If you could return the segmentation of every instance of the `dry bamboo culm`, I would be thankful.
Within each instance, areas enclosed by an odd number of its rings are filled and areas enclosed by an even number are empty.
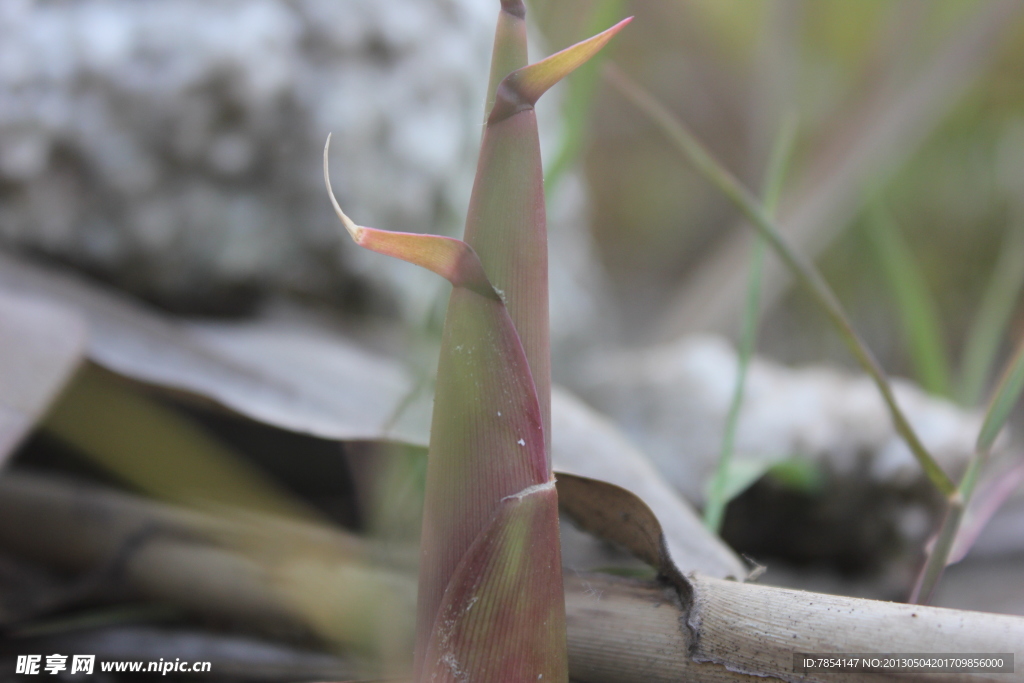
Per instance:
[[[887,680],[1024,681],[1024,618],[833,596],[690,575],[685,586],[568,571],[565,579],[570,672],[572,680],[599,683],[755,680],[767,676],[789,681],[883,681]],[[117,578],[138,595],[176,603],[197,612],[259,623],[302,626],[347,643],[360,644],[387,631],[395,648],[405,647],[404,629],[411,631],[414,578],[408,567],[389,570],[364,564],[380,554],[371,545],[337,530],[290,522],[277,525],[184,510],[88,485],[67,483],[11,471],[0,477],[0,550],[62,570],[89,571],[117,559]],[[1013,674],[801,673],[794,671],[794,653],[1014,653],[1017,667]],[[376,620],[363,630],[352,630],[325,616],[365,611],[367,599],[375,601]],[[352,590],[321,590],[325,579],[341,577]],[[311,580],[316,592],[314,606],[307,594]],[[310,568],[318,565],[331,570],[318,576]]]

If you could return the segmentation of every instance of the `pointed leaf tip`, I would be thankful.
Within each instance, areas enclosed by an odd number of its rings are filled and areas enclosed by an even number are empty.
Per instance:
[[[357,225],[344,213],[334,194],[330,183],[328,158],[330,139],[329,133],[324,150],[324,179],[334,211],[356,244],[375,252],[401,259],[433,271],[451,282],[453,286],[466,288],[486,298],[496,300],[500,299],[487,277],[477,254],[469,245],[460,240],[437,235],[386,231]]]
[[[634,18],[628,17],[603,32],[552,55],[541,61],[514,71],[502,81],[498,88],[495,104],[488,121],[490,123],[498,122],[534,105],[543,93],[590,59],[598,52],[623,28]]]
[[[354,241],[359,244],[362,231],[362,228],[354,223],[342,210],[333,192],[329,176],[329,147],[332,134],[328,133],[323,154],[323,159],[324,177],[329,196],[336,214]]]

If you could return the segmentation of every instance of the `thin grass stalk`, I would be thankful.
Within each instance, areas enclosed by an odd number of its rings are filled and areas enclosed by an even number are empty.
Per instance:
[[[898,224],[884,207],[880,198],[876,198],[870,205],[866,219],[869,236],[881,263],[883,272],[894,293],[900,319],[917,379],[929,393],[948,397],[952,395],[952,387],[949,356],[943,338],[937,306],[918,263],[902,235]]]
[[[605,59],[602,52],[578,70],[568,82],[567,94],[563,107],[564,131],[560,147],[546,171],[544,180],[546,193],[551,196],[560,181],[582,153],[590,121],[596,87],[600,79],[600,69]],[[623,14],[624,0],[600,0],[592,13],[587,25],[586,35],[592,35],[614,22],[615,18]]]
[[[759,315],[762,272],[766,246],[760,234],[755,234],[751,254],[748,292],[738,352],[737,378],[726,421],[721,451],[709,498],[704,513],[705,526],[714,533],[719,533],[727,502],[726,487],[734,452],[735,439],[746,386],[746,378],[756,342]],[[796,135],[796,117],[788,116],[783,123],[772,150],[763,191],[765,210],[771,214],[775,211],[793,149]]]
[[[963,356],[959,397],[962,404],[969,406],[977,405],[980,401],[986,384],[991,376],[999,347],[1024,283],[1024,215],[1022,215],[1007,233],[1000,247],[1000,254],[969,332]]]
[[[822,307],[857,361],[875,382],[889,411],[895,427],[937,490],[948,498],[956,489],[956,485],[928,452],[898,405],[884,370],[852,326],[835,294],[815,267],[791,249],[782,237],[774,221],[767,215],[757,199],[727,170],[719,164],[682,122],[641,87],[612,65],[606,65],[605,76],[625,97],[647,115],[670,139],[701,174],[731,200],[757,229],[783,262]]]
[[[976,447],[979,455],[986,456],[991,449],[996,439],[1009,417],[1010,413],[1024,389],[1024,337],[1022,337],[1013,356],[1008,363],[994,392],[988,406],[984,422],[979,434]]]
[[[962,519],[965,507],[965,502],[961,492],[957,491],[949,497],[943,519],[933,545],[915,583],[908,601],[913,604],[926,604],[930,602],[938,583],[942,576]]]
[[[999,468],[987,472],[985,481],[978,483],[979,488],[971,497],[973,503],[975,494],[982,499],[970,506],[965,506],[964,517],[946,565],[958,562],[965,557],[979,537],[984,528],[999,509],[1024,481],[1024,454],[1018,451],[1005,462],[1001,463]]]
[[[939,579],[948,563],[963,513],[969,503],[981,471],[986,464],[996,439],[1006,423],[1013,408],[1024,391],[1024,338],[1022,338],[1014,355],[1008,363],[989,403],[983,424],[980,430],[973,455],[956,492],[948,497],[948,510],[933,548],[928,554],[910,601],[924,603],[929,600]]]

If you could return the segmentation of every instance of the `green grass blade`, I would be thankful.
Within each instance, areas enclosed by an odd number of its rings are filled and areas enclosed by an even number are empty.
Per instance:
[[[793,456],[774,463],[766,474],[778,484],[789,490],[809,495],[819,495],[826,485],[826,477],[825,473],[819,464],[808,460],[804,457]]]
[[[984,480],[978,484],[971,501],[965,505],[965,513],[946,564],[958,562],[965,557],[987,524],[1007,500],[1024,481],[1024,453],[1018,453],[998,465],[995,471],[986,472]]]
[[[1024,285],[1024,221],[1019,221],[1006,235],[1000,250],[1000,254],[970,330],[965,346],[961,376],[960,400],[964,405],[973,406],[978,404],[991,375],[1000,344]]]
[[[1024,383],[1024,338],[1020,346],[1004,371],[991,399],[976,443],[975,452],[969,463],[955,495],[949,496],[947,514],[935,542],[930,549],[911,598],[916,602],[927,602],[947,565],[960,560],[968,551],[983,528],[1024,474],[1024,468],[1019,464],[1007,472],[984,472],[987,479],[981,486],[980,500],[973,501],[975,489],[988,463],[991,448],[1019,397]],[[1017,222],[1006,232],[998,259],[969,332],[962,359],[958,396],[963,405],[976,406],[989,380],[1001,342],[1024,284],[1024,222]]]
[[[619,71],[606,66],[605,74],[622,94],[656,123],[697,170],[731,200],[758,230],[786,266],[820,305],[858,362],[875,382],[891,415],[895,427],[938,491],[947,496],[955,492],[956,486],[928,452],[899,407],[883,369],[851,325],[838,299],[815,267],[788,246],[775,223],[765,212],[756,198],[708,152],[692,133],[669,111],[649,94]]]
[[[926,563],[918,577],[909,599],[910,604],[926,604],[930,601],[947,564],[947,559],[953,547],[964,511],[964,502],[959,493],[954,493],[948,506]]]
[[[582,152],[589,127],[595,91],[600,78],[600,70],[603,60],[601,53],[577,70],[572,79],[568,83],[565,100],[562,108],[564,129],[559,148],[554,158],[548,165],[545,175],[545,189],[550,194],[555,190],[559,182],[580,156]],[[592,34],[597,32],[604,26],[611,24],[614,18],[623,15],[624,0],[600,0],[591,15],[586,34]]]
[[[288,495],[284,490],[235,451],[207,433],[202,427],[157,401],[131,388],[123,380],[92,365],[86,365],[54,405],[42,423],[43,429],[137,489],[162,499],[189,506],[250,510],[295,519],[316,519],[316,515],[300,501]]]
[[[727,461],[727,466],[723,468],[721,458],[714,478],[707,483],[706,492],[708,501],[704,516],[705,525],[715,533],[719,532],[727,503],[745,491],[770,470],[773,464],[770,460],[738,458],[730,457]],[[710,515],[709,511],[716,500],[720,502],[714,516]]]
[[[964,511],[970,503],[975,487],[986,464],[993,444],[1008,419],[1024,388],[1024,338],[1022,338],[1014,355],[1007,365],[991,399],[976,443],[975,452],[957,489],[949,498],[948,509],[935,542],[920,573],[910,600],[916,603],[927,603],[950,560],[951,554],[955,552],[963,553],[980,531],[979,527],[983,522],[978,519],[970,520],[972,526],[961,532],[959,527]],[[986,502],[990,507],[990,514],[994,512],[1001,501],[994,499]],[[955,547],[960,537],[964,539],[959,550]],[[997,491],[989,490],[989,495],[999,495]]]
[[[924,276],[912,252],[906,243],[895,221],[877,199],[871,203],[866,221],[869,238],[882,267],[882,271],[895,296],[900,320],[918,381],[930,393],[943,396],[951,396],[950,361],[944,341],[936,303],[930,292]]]
[[[996,438],[1008,419],[1013,408],[1019,399],[1024,388],[1024,338],[1022,338],[1013,357],[1006,366],[999,383],[989,403],[984,422],[979,434],[976,448],[979,453],[988,454]]]
[[[704,512],[704,521],[707,528],[715,533],[719,532],[726,504],[742,490],[730,492],[727,483],[732,479],[731,464],[741,408],[746,385],[747,373],[756,342],[765,244],[760,235],[755,235],[751,258],[748,292],[739,347],[737,377],[731,402],[727,416],[722,446],[717,469]],[[766,212],[774,212],[783,184],[787,167],[792,153],[796,135],[795,119],[790,117],[784,122],[773,148],[765,180],[764,197]]]

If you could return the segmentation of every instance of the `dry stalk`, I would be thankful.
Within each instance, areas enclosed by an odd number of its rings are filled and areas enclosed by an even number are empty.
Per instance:
[[[573,680],[602,683],[754,680],[755,676],[787,680],[880,683],[887,680],[1024,681],[1024,618],[825,595],[691,575],[692,607],[688,609],[673,586],[593,574],[569,574],[565,578],[570,673]],[[319,611],[293,598],[309,586],[311,574],[298,571],[280,573],[268,559],[275,545],[256,553],[252,547],[219,547],[209,542],[210,529],[237,525],[244,530],[227,536],[245,537],[247,524],[189,512],[82,485],[60,483],[24,474],[6,473],[0,481],[0,547],[67,570],[94,567],[125,548],[140,529],[160,527],[122,559],[120,575],[128,588],[142,595],[172,601],[199,612],[285,625],[325,628],[316,615],[349,611],[358,605],[338,587],[317,594]],[[799,674],[793,671],[793,652],[1014,652],[1017,674],[876,674],[854,673]],[[378,633],[407,625],[413,609],[408,601],[408,613],[392,612],[377,622]],[[322,553],[312,558],[291,557],[292,566],[309,568],[326,559]],[[323,576],[341,576],[343,552],[333,552],[335,566]],[[394,571],[391,589],[398,593],[403,576],[411,587],[411,574]],[[339,531],[332,547],[350,550],[354,545]],[[324,530],[308,530],[306,538],[322,537]],[[348,633],[349,641],[367,636]]]

